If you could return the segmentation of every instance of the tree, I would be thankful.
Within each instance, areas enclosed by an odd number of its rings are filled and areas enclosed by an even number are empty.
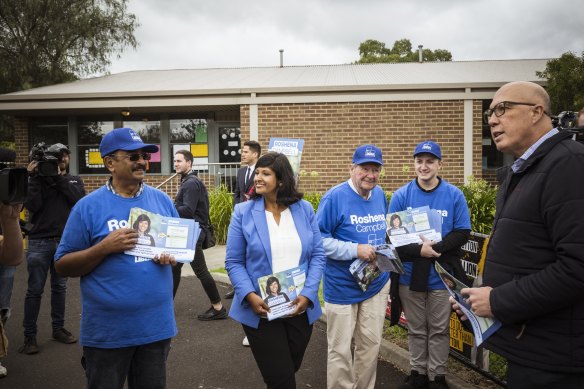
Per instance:
[[[138,44],[133,32],[139,25],[134,14],[128,13],[127,8],[128,0],[0,0],[0,94],[71,81],[88,75],[106,71],[114,54],[119,58],[121,52],[127,47],[136,48]],[[0,137],[4,140],[14,138],[11,120],[4,116],[0,116]]]
[[[137,42],[133,34],[138,25],[135,15],[127,12],[127,0],[1,0],[0,5],[0,93],[4,93],[74,80],[80,77],[105,71],[109,65],[112,54],[119,54],[127,47],[137,48]]]
[[[546,79],[548,83],[547,90],[550,96],[552,113],[559,113],[563,111],[578,111],[584,107],[584,51],[579,57],[570,51],[561,55],[559,58],[548,61],[544,71],[536,73],[539,78]]]
[[[401,39],[395,41],[391,49],[386,48],[385,42],[369,39],[359,44],[359,49],[360,59],[355,63],[383,63],[406,62],[417,62],[419,58],[418,50],[412,51],[412,45],[409,39]],[[423,61],[452,61],[452,55],[448,50],[438,49],[433,51],[429,49],[423,49]]]

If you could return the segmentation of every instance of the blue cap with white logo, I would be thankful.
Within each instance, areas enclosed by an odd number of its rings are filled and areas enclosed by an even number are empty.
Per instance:
[[[441,149],[439,145],[436,143],[432,141],[426,141],[419,143],[416,147],[413,155],[415,158],[418,154],[427,153],[433,155],[440,160],[442,159]]]
[[[383,161],[382,154],[381,150],[375,146],[370,144],[358,146],[355,151],[353,157],[352,162],[359,165],[367,163],[373,163],[383,165]]]
[[[137,133],[132,128],[117,128],[106,134],[101,141],[99,149],[102,158],[113,153],[118,150],[131,151],[142,149],[147,152],[154,153],[158,151],[159,149],[157,145],[149,144],[145,144]]]

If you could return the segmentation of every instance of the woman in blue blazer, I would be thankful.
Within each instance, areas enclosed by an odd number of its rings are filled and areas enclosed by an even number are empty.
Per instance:
[[[296,388],[295,372],[299,369],[312,332],[312,325],[321,315],[318,291],[325,260],[324,251],[318,225],[311,205],[302,199],[302,194],[298,192],[290,163],[285,155],[278,153],[268,153],[257,160],[254,181],[255,188],[249,201],[235,205],[227,237],[226,268],[236,293],[228,315],[242,324],[257,364],[268,388]],[[262,298],[258,278],[294,268],[300,266],[306,267],[306,278],[303,288],[292,302],[296,309],[291,315],[270,321],[266,317],[269,308]]]

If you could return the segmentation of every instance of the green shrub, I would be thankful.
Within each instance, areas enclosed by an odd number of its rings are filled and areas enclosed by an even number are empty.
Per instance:
[[[323,195],[321,193],[315,192],[308,192],[304,193],[303,199],[309,202],[313,206],[315,213],[317,209],[321,199]]]
[[[220,186],[215,188],[209,192],[209,199],[210,207],[209,211],[211,223],[213,226],[218,245],[219,244],[224,245],[226,242],[228,229],[233,208],[233,195],[224,184]]]
[[[490,184],[486,181],[482,179],[477,179],[471,176],[468,183],[460,187],[467,201],[471,220],[471,225],[472,231],[486,234],[490,234],[495,213],[495,202],[497,187]]]

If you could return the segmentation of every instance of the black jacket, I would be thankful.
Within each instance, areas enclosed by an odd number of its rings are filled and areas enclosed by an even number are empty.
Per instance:
[[[195,173],[189,173],[181,178],[181,185],[175,198],[175,206],[180,217],[182,218],[193,219],[198,222],[202,230],[198,240],[201,241],[204,236],[204,227],[210,226],[209,209],[209,201],[207,189],[202,181],[197,177]]]
[[[27,197],[24,204],[29,212],[29,220],[33,225],[29,235],[30,239],[56,238],[61,237],[63,230],[71,210],[78,200],[82,198],[85,194],[84,184],[80,177],[67,174],[51,177],[43,177],[35,175],[29,177]]]
[[[489,298],[493,315],[504,324],[486,343],[487,347],[512,361],[526,366],[549,371],[584,373],[584,146],[570,139],[570,133],[560,132],[544,142],[516,173],[507,168],[497,195],[497,205],[493,229],[489,243],[484,270],[484,285],[494,287]]]

